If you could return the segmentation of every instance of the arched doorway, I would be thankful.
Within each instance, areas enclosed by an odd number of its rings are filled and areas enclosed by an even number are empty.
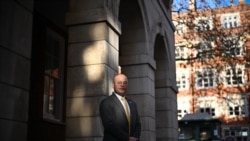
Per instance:
[[[123,72],[128,76],[129,80],[129,84],[128,97],[136,101],[138,106],[139,112],[141,119],[142,125],[141,140],[146,141],[156,141],[155,126],[155,97],[154,80],[155,62],[153,58],[153,49],[152,45],[147,36],[145,24],[146,23],[142,11],[143,6],[135,0],[121,0],[120,3],[119,19],[121,23],[121,34],[119,40],[119,63],[122,67]]]

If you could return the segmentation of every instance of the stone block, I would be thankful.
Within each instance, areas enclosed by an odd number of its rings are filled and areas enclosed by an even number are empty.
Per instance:
[[[118,50],[119,39],[118,35],[115,31],[110,28],[106,22],[99,22],[97,23],[82,25],[73,26],[69,27],[69,43],[78,43],[91,42],[95,41],[106,40],[107,42]]]
[[[84,9],[84,11],[70,12],[66,14],[66,24],[69,25],[78,25],[88,23],[106,22],[107,22],[110,27],[118,33],[121,34],[121,25],[119,21],[117,16],[114,16],[114,13],[111,12],[114,12],[106,8],[97,8],[93,9],[89,9],[89,10]]]
[[[1,91],[0,98],[0,118],[14,120],[20,121],[27,122],[28,118],[28,103],[29,101],[28,92],[23,90],[24,89],[20,89],[6,85],[2,84],[0,84],[0,93]]]
[[[142,64],[138,65],[128,66],[122,67],[122,72],[128,76],[130,80],[131,77],[131,79],[134,78],[140,78],[145,77],[145,78],[147,77],[153,81],[154,81],[154,71],[150,65],[146,64]]]
[[[107,95],[110,91],[110,87],[112,87],[112,82],[113,81],[109,80],[110,76],[109,70],[107,66],[103,64],[97,64],[99,65],[94,65],[82,66],[78,67],[68,68],[67,79],[67,97],[76,97],[102,95]]]
[[[109,66],[116,67],[118,66],[118,50],[117,50],[107,42],[103,40],[101,41],[91,42],[75,44],[71,44],[68,49],[68,66],[90,65],[93,64],[109,64]]]
[[[174,123],[178,123],[176,122],[177,120],[177,116],[175,113],[175,118],[176,116],[175,120],[173,119],[172,118],[171,114],[174,114],[172,112],[168,111],[156,111],[156,124],[157,128],[161,128],[172,127]]]
[[[155,69],[156,67],[156,63],[154,59],[150,56],[147,54],[140,54],[138,55],[124,56],[120,56],[120,60],[119,60],[121,65],[132,65],[130,66],[134,65],[132,66],[143,64],[147,64],[151,67]]]
[[[66,133],[66,137],[71,137],[71,138],[75,137],[79,138],[84,137],[98,137],[103,136],[103,128],[100,117],[79,117],[77,118],[67,118],[66,125],[67,126]]]
[[[69,5],[71,10],[74,12],[85,11],[89,9],[93,9],[101,7],[103,7],[103,5],[104,5],[102,0],[93,0],[89,1],[83,0],[70,0],[70,5]]]
[[[32,37],[32,13],[25,8],[26,7],[22,7],[17,3],[12,0],[1,0],[0,3],[0,10],[1,8],[0,17],[0,45],[11,50],[16,53],[26,57],[27,58],[31,58],[31,47],[32,41],[31,43]]]
[[[156,132],[157,137],[157,141],[159,140],[163,140],[161,141],[168,139],[174,139],[172,140],[176,139],[177,135],[178,136],[177,128],[176,130],[172,128],[158,128]]]
[[[147,131],[142,131],[141,134],[140,141],[156,141],[156,132],[151,130],[145,130]]]
[[[165,127],[172,128],[177,128],[178,126],[178,124],[177,113],[172,111],[156,111],[156,124],[157,128],[165,128],[163,127],[167,128]]]
[[[68,97],[66,107],[67,105],[66,111],[67,115],[65,116],[70,117],[74,117],[91,116],[98,116],[99,114],[99,105],[101,101],[104,97],[105,96],[100,97],[100,96],[98,97],[83,97],[69,98]]]
[[[166,97],[164,98],[156,98],[156,110],[176,110],[177,108],[177,102],[172,99]]]
[[[156,92],[155,90],[156,94],[156,97],[161,98],[167,97],[168,98],[172,99],[176,101],[177,100],[177,96],[175,92],[171,89],[170,88],[165,86],[165,87],[160,88],[156,88]]]
[[[137,103],[138,111],[139,111],[139,115],[143,117],[149,117],[147,116],[154,118],[155,116],[155,101],[154,97],[150,96],[152,95],[146,94],[143,94],[139,95],[128,95],[129,99],[130,98]]]
[[[145,54],[151,54],[149,53],[153,52],[153,50],[149,48],[149,46],[147,42],[134,42],[136,43],[132,42],[134,43],[122,43],[120,46],[120,50],[123,54],[125,56],[129,55],[130,57],[130,55]]]
[[[0,81],[3,82],[25,89],[29,89],[30,79],[30,60],[27,60],[27,59],[12,52],[3,48],[0,48]]]
[[[155,117],[145,116],[140,116],[141,124],[142,131],[150,131],[155,132],[156,126]]]
[[[149,77],[143,77],[141,78],[133,78],[129,79],[128,86],[127,94],[149,94],[153,96],[154,96],[154,92],[155,88],[154,89],[154,84],[153,80],[148,78]]]
[[[134,28],[124,31],[122,31],[123,38],[121,38],[121,43],[125,43],[124,42],[128,43],[141,42],[145,42],[146,38],[145,40],[145,36],[143,36],[145,31],[145,29],[143,28],[138,28],[132,27]],[[136,26],[133,24],[129,25],[132,26]]]
[[[1,141],[27,141],[27,123],[23,122],[20,122],[8,120],[0,119],[0,137]]]

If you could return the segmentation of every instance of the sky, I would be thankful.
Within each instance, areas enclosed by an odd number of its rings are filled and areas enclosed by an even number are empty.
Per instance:
[[[196,0],[196,5],[197,9],[203,9],[207,7],[207,9],[223,7],[229,6],[230,4],[230,0]],[[176,11],[180,10],[184,12],[188,10],[184,10],[187,9],[188,9],[188,4],[189,0],[174,0],[173,7],[174,5],[174,11]],[[239,4],[239,0],[233,0],[233,1],[235,5]],[[245,3],[250,4],[250,0],[245,0]]]

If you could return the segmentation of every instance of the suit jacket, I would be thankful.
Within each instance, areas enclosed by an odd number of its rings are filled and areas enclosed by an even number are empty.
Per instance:
[[[130,135],[129,134],[129,127],[124,108],[123,107],[120,101],[114,93],[110,96],[109,96],[103,100],[102,101],[99,108],[100,112],[100,114],[104,129],[104,134],[103,141],[128,141],[130,136],[135,137],[138,138],[140,137],[141,127],[140,119],[138,114],[137,107],[135,102],[131,100],[126,98],[127,101],[130,109],[130,119],[131,117],[130,124],[131,122],[130,129]]]

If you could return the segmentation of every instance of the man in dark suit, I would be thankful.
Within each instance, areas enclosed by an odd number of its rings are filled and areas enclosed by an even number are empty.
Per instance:
[[[99,108],[100,110],[100,114],[104,128],[104,134],[103,141],[139,141],[140,134],[141,130],[141,126],[140,119],[138,114],[137,107],[135,102],[125,97],[125,93],[128,85],[128,81],[126,76],[123,74],[119,74],[114,77],[113,81],[113,85],[114,91],[112,95],[107,97],[103,100],[102,101]],[[126,98],[125,103],[123,103],[122,98]]]

